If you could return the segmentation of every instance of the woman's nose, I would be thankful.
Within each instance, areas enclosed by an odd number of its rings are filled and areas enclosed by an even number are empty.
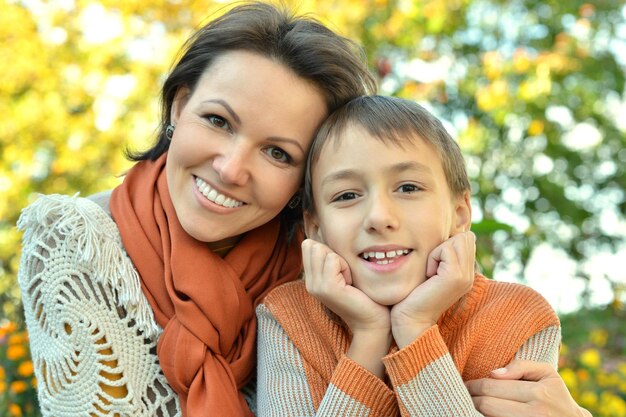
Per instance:
[[[249,157],[249,153],[244,146],[236,144],[232,144],[215,157],[213,161],[213,167],[224,183],[239,185],[244,185],[248,180],[250,176],[249,166],[250,164]]]

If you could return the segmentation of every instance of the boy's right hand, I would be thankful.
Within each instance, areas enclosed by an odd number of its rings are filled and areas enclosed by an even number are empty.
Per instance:
[[[319,242],[307,238],[302,244],[302,250],[306,287],[308,292],[336,314],[342,318],[352,332],[352,339],[346,356],[381,379],[384,375],[384,368],[381,358],[388,353],[391,342],[391,328],[389,308],[376,303],[364,293],[352,285],[352,279],[349,267],[346,261],[327,246]]]
[[[376,303],[360,290],[352,285],[352,279],[349,267],[346,261],[324,244],[311,239],[305,239],[302,244],[302,250],[306,287],[308,292],[343,319],[353,333],[385,330],[390,331],[390,317],[389,308]]]

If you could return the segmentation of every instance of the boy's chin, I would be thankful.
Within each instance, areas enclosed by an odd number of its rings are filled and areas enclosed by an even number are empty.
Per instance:
[[[397,304],[403,300],[408,296],[409,292],[405,291],[397,291],[372,291],[368,294],[366,293],[372,300],[378,304],[391,307]]]
[[[358,286],[368,297],[378,304],[391,307],[401,302],[413,292],[413,290],[423,282],[407,282],[405,281],[401,282],[395,281],[397,282],[377,282],[381,285],[376,285],[376,283],[369,283],[374,285],[366,286]]]

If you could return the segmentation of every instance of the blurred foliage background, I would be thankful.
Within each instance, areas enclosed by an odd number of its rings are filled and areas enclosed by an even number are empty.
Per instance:
[[[626,7],[621,0],[529,0],[285,0],[300,12],[309,12],[365,48],[372,70],[379,78],[381,92],[420,101],[442,118],[465,152],[473,187],[474,229],[478,236],[478,259],[486,274],[497,279],[524,281],[538,289],[557,288],[555,305],[561,313],[564,338],[561,373],[578,402],[599,417],[626,416],[626,332],[623,322],[626,311],[626,274],[623,267],[626,254],[626,97],[623,86],[626,73]],[[123,157],[124,147],[143,148],[152,142],[158,124],[158,90],[183,40],[203,21],[231,6],[228,2],[165,0],[0,0],[0,94],[0,356],[0,415],[37,415],[32,372],[16,282],[20,235],[14,226],[21,210],[41,193],[88,194],[114,187],[129,164]]]

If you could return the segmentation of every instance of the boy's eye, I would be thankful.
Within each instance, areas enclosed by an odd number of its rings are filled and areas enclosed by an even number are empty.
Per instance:
[[[333,202],[349,201],[355,199],[359,196],[354,192],[344,192],[333,199]]]
[[[414,184],[402,184],[398,189],[399,192],[404,193],[410,193],[420,191],[421,189],[420,187]]]
[[[219,129],[223,129],[228,131],[232,131],[230,125],[227,120],[219,116],[211,114],[204,117],[210,124]]]
[[[271,146],[267,148],[265,152],[273,159],[280,162],[285,163],[289,163],[293,160],[292,159],[289,154],[288,154],[282,149],[278,147],[274,146]]]

